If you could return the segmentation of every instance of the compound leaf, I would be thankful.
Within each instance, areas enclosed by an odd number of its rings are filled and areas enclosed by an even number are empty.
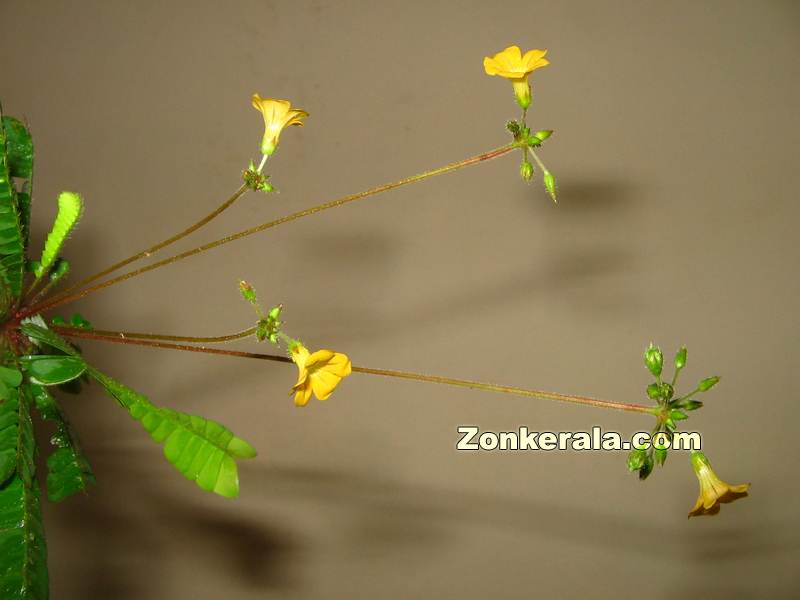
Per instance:
[[[37,409],[43,419],[56,423],[56,431],[50,441],[57,448],[48,458],[47,492],[49,501],[59,502],[79,492],[86,492],[88,488],[96,483],[95,476],[87,459],[81,450],[78,440],[56,400],[45,387],[33,384],[29,386]]]
[[[15,459],[14,473],[0,486],[0,597],[4,600],[48,600],[48,589],[47,556],[40,502],[40,492],[35,474],[35,443],[27,397],[17,389],[6,387],[0,403],[0,446],[6,456],[9,448],[13,448]]]
[[[155,406],[144,396],[90,367],[88,373],[94,378],[140,423],[156,442],[164,444],[164,454],[168,461],[188,479],[195,482],[202,489],[213,492],[227,498],[236,498],[239,493],[238,469],[235,459],[253,458],[257,454],[254,448],[222,425],[214,421],[168,409]]]
[[[52,228],[47,237],[42,255],[38,265],[35,269],[35,275],[38,279],[48,272],[57,258],[61,248],[72,229],[77,223],[82,213],[83,207],[82,199],[77,193],[64,191],[60,193],[58,200],[58,212]]]

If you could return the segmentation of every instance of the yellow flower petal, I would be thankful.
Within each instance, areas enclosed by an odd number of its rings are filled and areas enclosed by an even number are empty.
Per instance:
[[[689,513],[689,517],[707,515],[714,515],[719,513],[721,503],[728,503],[747,496],[750,484],[731,485],[721,480],[711,468],[709,461],[701,452],[692,452],[691,461],[700,485],[700,493],[697,501]]]
[[[279,138],[283,129],[292,125],[303,125],[303,119],[309,115],[306,111],[298,109],[291,109],[291,103],[287,100],[261,98],[259,94],[254,94],[251,99],[253,107],[261,112],[264,120],[265,132],[262,139],[261,150],[263,154],[272,154],[278,146]]]

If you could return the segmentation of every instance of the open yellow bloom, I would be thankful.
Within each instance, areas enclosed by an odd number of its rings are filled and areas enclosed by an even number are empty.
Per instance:
[[[535,70],[548,65],[549,61],[544,58],[548,50],[532,49],[523,55],[519,47],[515,45],[507,48],[491,57],[485,57],[483,62],[486,73],[491,76],[497,75],[511,80],[518,104],[525,110],[531,105],[531,91],[528,76]]]
[[[710,463],[702,452],[693,452],[691,456],[692,465],[700,484],[700,496],[688,516],[715,515],[719,512],[721,503],[728,503],[747,496],[750,484],[731,485],[719,479],[712,469]]]
[[[291,357],[297,366],[299,371],[298,380],[289,393],[295,395],[294,401],[297,406],[305,406],[313,393],[319,400],[326,400],[332,393],[344,377],[349,376],[352,370],[350,359],[344,354],[325,349],[310,353],[302,344],[296,343],[291,348]]]
[[[265,131],[261,145],[261,152],[265,155],[270,155],[274,152],[278,145],[280,134],[285,127],[293,125],[303,126],[303,119],[309,115],[306,111],[298,109],[292,109],[290,101],[286,100],[270,99],[261,98],[259,94],[253,94],[252,99],[252,106],[262,113],[265,125]]]

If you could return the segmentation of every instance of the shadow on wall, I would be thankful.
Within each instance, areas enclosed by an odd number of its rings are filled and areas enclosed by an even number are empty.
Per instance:
[[[316,322],[305,322],[306,329],[341,340],[365,337],[388,337],[407,331],[409,322],[413,322],[416,329],[447,328],[454,322],[495,311],[514,303],[536,299],[548,305],[553,301],[585,314],[596,313],[600,316],[630,314],[643,305],[644,301],[636,290],[609,290],[606,279],[636,269],[638,249],[630,234],[632,213],[637,211],[634,188],[623,180],[603,179],[582,180],[577,178],[560,189],[559,204],[554,210],[538,211],[530,218],[546,221],[543,234],[548,252],[548,257],[531,256],[529,265],[512,276],[498,279],[469,280],[469,264],[459,276],[467,287],[445,296],[427,294],[422,286],[413,304],[400,307],[392,306],[392,314],[385,314],[368,303],[354,307],[347,304],[335,305],[336,298],[328,298],[326,308]],[[297,252],[286,256],[287,270],[301,272],[305,264],[331,264],[341,256],[346,257],[346,271],[356,273],[358,285],[369,286],[364,295],[371,298],[388,280],[396,251],[384,237],[346,234],[330,231],[322,241],[316,236],[313,243],[297,243]],[[524,186],[519,201],[531,206],[530,186]],[[329,311],[335,311],[337,319],[330,319]]]
[[[663,529],[648,520],[633,521],[631,517],[600,508],[590,511],[487,494],[405,485],[376,476],[339,470],[248,466],[250,496],[267,498],[272,506],[302,504],[336,524],[336,554],[349,562],[409,553],[429,563],[463,542],[464,532],[475,526],[516,533],[535,538],[538,547],[546,547],[550,540],[565,540],[625,559],[625,554],[642,554],[643,541],[659,540],[650,550],[654,570],[664,555],[685,556],[686,565],[704,563],[703,576],[713,576],[715,567],[757,554],[767,556],[786,552],[794,545],[733,521],[716,528],[688,532],[682,527]],[[62,535],[74,535],[73,554],[79,567],[68,575],[81,583],[77,597],[126,599],[159,597],[165,551],[187,554],[198,568],[230,584],[230,591],[261,590],[284,591],[303,588],[299,573],[315,540],[284,519],[280,524],[257,518],[231,503],[212,508],[177,501],[169,491],[175,488],[155,474],[141,474],[152,479],[142,481],[123,468],[104,474],[102,488],[113,493],[92,493],[92,498],[73,500],[55,509]],[[703,597],[728,600],[731,590],[718,587],[707,590]],[[752,579],[752,590],[739,580],[736,597],[758,592],[759,580]],[[705,586],[707,582],[684,580],[684,586]],[[131,498],[127,504],[116,501],[120,498]],[[325,541],[325,551],[330,552],[330,541]]]

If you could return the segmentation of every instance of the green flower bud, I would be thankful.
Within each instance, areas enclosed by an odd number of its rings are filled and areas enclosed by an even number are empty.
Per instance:
[[[525,181],[530,181],[534,173],[534,169],[532,164],[525,159],[520,166],[520,174],[521,178]]]
[[[257,304],[257,296],[255,291],[253,287],[246,281],[242,280],[239,284],[240,293],[244,299],[252,304]]]
[[[649,398],[654,400],[662,397],[662,393],[661,386],[657,383],[653,383],[647,386],[647,394]]]
[[[663,466],[666,460],[668,451],[666,448],[656,448],[654,452],[654,456],[656,464]]]
[[[698,390],[702,392],[706,392],[716,385],[720,380],[720,376],[714,376],[705,379],[700,382],[698,386]]]
[[[554,130],[540,130],[533,134],[534,137],[538,139],[540,143],[544,141],[549,138],[552,134]]]
[[[639,480],[645,480],[649,476],[653,469],[654,464],[653,457],[648,454],[645,458],[644,462],[642,466],[639,470]]]
[[[644,358],[645,364],[650,372],[657,377],[661,375],[663,367],[663,355],[660,349],[651,342],[644,354]]]
[[[644,464],[646,456],[646,451],[642,449],[633,449],[629,454],[627,460],[627,467],[631,472],[640,470]]]
[[[680,348],[680,350],[676,353],[675,360],[675,369],[679,371],[679,370],[683,369],[686,363],[687,355],[687,349],[685,346]]]
[[[671,406],[687,411],[691,411],[699,409],[703,406],[703,402],[695,400],[689,399],[677,401]]]
[[[549,171],[545,171],[544,174],[543,179],[546,190],[554,201],[557,202],[556,193],[556,182],[554,177]]]

